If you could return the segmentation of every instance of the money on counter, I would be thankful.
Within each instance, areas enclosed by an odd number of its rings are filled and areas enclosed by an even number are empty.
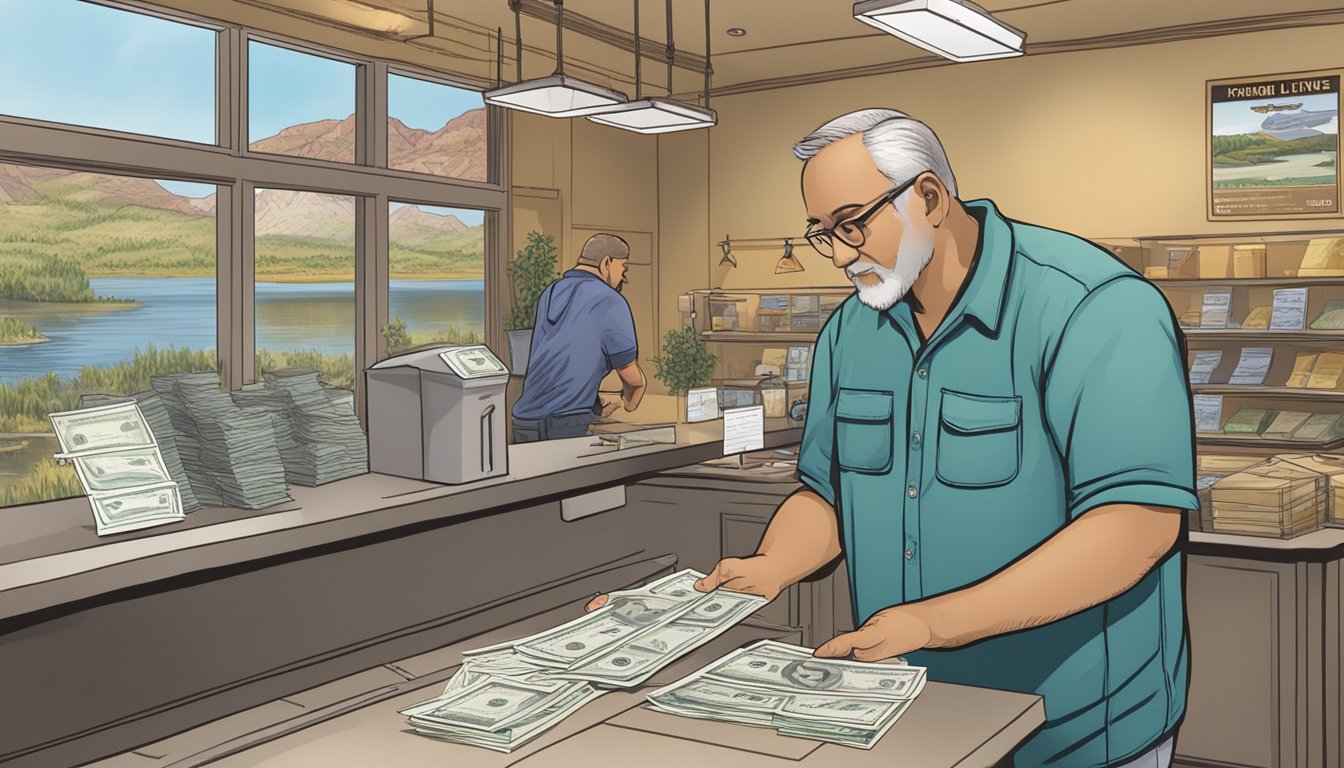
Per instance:
[[[401,711],[418,734],[508,752],[539,735],[608,690],[637,686],[673,661],[723,633],[766,603],[763,597],[721,589],[707,593],[697,591],[692,584],[706,575],[688,568],[634,590],[612,592],[605,606],[561,625],[530,636],[465,652],[463,664],[438,697]]]
[[[145,417],[135,402],[120,402],[85,409],[49,414],[61,451],[55,458],[71,461],[90,501],[98,536],[117,533],[178,521],[185,518],[178,486],[171,476]]]
[[[781,734],[871,749],[909,707],[926,683],[926,669],[897,663],[871,663],[813,657],[807,649],[771,641],[761,641],[731,653],[676,682],[648,694],[647,698],[658,711],[690,717],[774,728]]]

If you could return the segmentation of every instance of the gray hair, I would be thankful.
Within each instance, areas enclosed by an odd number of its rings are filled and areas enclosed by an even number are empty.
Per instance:
[[[630,250],[626,241],[615,235],[604,233],[592,235],[585,243],[577,261],[579,265],[595,267],[599,266],[603,258],[608,257],[621,260],[629,258]]]
[[[957,196],[956,181],[940,141],[928,126],[902,112],[888,109],[864,109],[845,114],[824,124],[794,145],[795,158],[806,161],[834,142],[857,133],[863,133],[863,142],[878,169],[894,184],[902,184],[923,171],[931,171],[942,183],[953,197]]]

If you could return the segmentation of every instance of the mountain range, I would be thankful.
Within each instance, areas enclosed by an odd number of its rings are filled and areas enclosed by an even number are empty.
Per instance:
[[[175,194],[149,179],[0,163],[0,205],[30,203],[44,195],[85,203],[140,206],[190,216],[214,216],[214,194],[199,199]],[[477,109],[455,118],[435,132],[412,128],[395,119],[389,119],[389,155],[394,168],[471,179],[484,179],[486,156],[485,109]],[[256,235],[275,235],[351,241],[354,236],[354,197],[263,188],[256,196]],[[252,150],[327,160],[353,159],[354,115],[342,120],[326,120],[289,127],[274,136],[252,143]],[[454,215],[437,215],[410,205],[396,209],[391,216],[392,235],[399,244],[428,247],[459,246],[473,238],[463,236],[473,230]]]

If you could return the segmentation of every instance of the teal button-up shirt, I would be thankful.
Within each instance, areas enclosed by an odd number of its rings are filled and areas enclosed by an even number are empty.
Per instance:
[[[1085,512],[1100,505],[1126,503],[1196,509],[1192,414],[1182,340],[1169,307],[1159,291],[1103,249],[1065,233],[1005,220],[988,200],[965,203],[982,225],[970,282],[932,338],[923,341],[906,300],[881,313],[849,297],[818,337],[799,467],[800,480],[838,509],[857,624],[887,607],[956,590],[983,580],[1028,553]],[[1175,727],[1184,711],[1188,669],[1181,553],[1166,558],[1134,587],[1104,604],[1040,627],[995,637],[962,648],[909,653],[909,662],[928,667],[930,679],[1041,694],[1048,722],[1016,755],[1016,766],[1107,766],[1137,755]]]

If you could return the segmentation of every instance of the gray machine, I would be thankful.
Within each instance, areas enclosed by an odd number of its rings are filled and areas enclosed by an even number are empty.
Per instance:
[[[414,351],[385,360],[366,370],[370,471],[456,485],[507,473],[507,442],[505,432],[505,392],[509,371],[485,345],[446,345]]]

